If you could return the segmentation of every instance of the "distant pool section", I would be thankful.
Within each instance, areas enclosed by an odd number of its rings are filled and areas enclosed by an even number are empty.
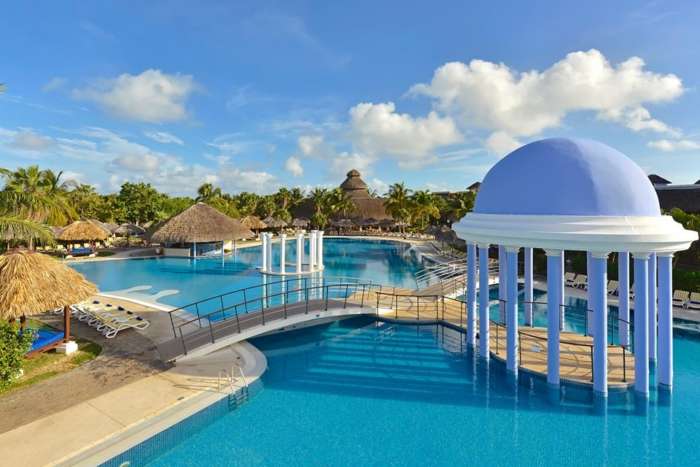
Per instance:
[[[258,270],[261,263],[261,246],[236,250],[236,254],[220,258],[157,258],[71,263],[74,268],[96,284],[102,293],[113,293],[139,301],[154,302],[175,307],[246,287],[262,285],[263,280],[274,282],[280,280],[272,277],[264,279]],[[324,242],[324,259],[325,269],[320,277],[336,281],[343,278],[409,288],[416,288],[414,275],[421,267],[421,263],[413,253],[410,244],[396,241],[347,238],[326,238]],[[286,245],[288,262],[296,256],[296,240],[287,240]],[[279,244],[273,244],[273,264],[279,264]],[[309,255],[308,244],[304,255]]]

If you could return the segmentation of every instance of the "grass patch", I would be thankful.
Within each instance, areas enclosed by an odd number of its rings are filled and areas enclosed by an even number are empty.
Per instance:
[[[97,357],[101,352],[102,348],[97,344],[90,341],[80,339],[76,339],[78,346],[78,351],[71,355],[66,355],[58,353],[54,350],[42,353],[32,358],[25,358],[23,365],[24,374],[4,389],[0,389],[0,396],[7,394],[15,390],[35,384],[55,376],[69,371]],[[35,328],[42,326],[41,323],[30,320],[30,325]]]

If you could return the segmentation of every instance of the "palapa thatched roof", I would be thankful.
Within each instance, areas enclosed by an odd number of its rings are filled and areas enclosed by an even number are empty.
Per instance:
[[[250,215],[242,218],[240,221],[243,225],[249,229],[254,230],[261,230],[267,228],[267,226],[258,216]]]
[[[287,222],[284,221],[280,219],[270,216],[261,221],[269,228],[283,228],[287,226]]]
[[[107,222],[100,222],[101,225],[108,230],[113,234],[115,233],[115,232],[120,226],[119,224]]]
[[[124,223],[114,230],[114,234],[118,236],[137,236],[145,234],[146,230],[143,228],[134,224]]]
[[[347,193],[350,197],[368,195],[368,186],[361,178],[360,174],[357,170],[353,169],[347,173],[347,179],[341,183],[340,188]]]
[[[64,228],[56,238],[60,241],[74,242],[89,241],[95,241],[104,240],[111,236],[111,232],[110,232],[95,221],[83,220],[76,221]]]
[[[301,218],[294,218],[292,222],[292,226],[296,228],[303,228],[308,227],[310,223],[310,219],[303,217],[299,217]]]
[[[46,255],[33,251],[14,249],[0,256],[0,319],[18,318],[24,315],[29,316],[80,302],[92,296],[98,292],[96,286],[84,278],[81,274],[58,260]]]
[[[222,213],[216,209],[203,203],[199,202],[179,214],[174,216],[164,223],[153,235],[151,241],[158,243],[200,243],[233,240],[254,237],[253,232],[239,222]]]
[[[350,219],[341,219],[332,222],[331,225],[335,227],[348,228],[354,227],[355,223]]]

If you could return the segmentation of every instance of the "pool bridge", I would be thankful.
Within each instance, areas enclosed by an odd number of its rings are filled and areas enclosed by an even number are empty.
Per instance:
[[[332,283],[311,278],[297,278],[265,283],[208,298],[179,308],[169,312],[173,334],[173,338],[157,345],[163,361],[184,361],[257,336],[292,329],[310,324],[362,315],[374,316],[377,320],[409,324],[438,324],[450,327],[466,334],[469,321],[465,301],[434,292],[429,288],[415,290],[347,279]],[[591,385],[593,380],[592,363],[593,339],[589,336],[562,331],[560,338],[560,362],[562,378],[573,383]],[[547,333],[544,327],[523,327],[518,330],[519,370],[547,377]],[[634,379],[634,356],[625,346],[609,344],[608,384],[612,387],[626,388]],[[489,357],[505,362],[507,356],[506,336],[507,330],[504,321],[491,319],[489,323]],[[478,316],[474,316],[473,326],[479,330]],[[546,311],[546,302],[533,302],[533,307],[543,305]],[[491,300],[491,306],[497,306],[500,300]]]

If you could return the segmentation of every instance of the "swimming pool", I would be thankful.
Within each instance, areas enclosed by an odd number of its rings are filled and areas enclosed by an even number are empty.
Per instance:
[[[498,361],[484,362],[465,349],[463,334],[441,326],[377,323],[367,318],[355,318],[339,322],[261,338],[251,341],[267,355],[269,368],[263,377],[264,388],[247,403],[232,412],[216,406],[207,410],[220,412],[205,423],[181,422],[175,445],[144,445],[112,460],[108,465],[117,465],[127,459],[134,465],[170,466],[175,465],[422,465],[630,465],[653,464],[696,465],[697,421],[700,414],[700,341],[697,336],[678,331],[674,341],[676,380],[673,394],[653,390],[649,400],[637,399],[632,392],[612,394],[605,405],[589,391],[565,387],[561,397],[551,397],[541,380],[522,374],[517,385]],[[148,451],[155,457],[140,457]]]
[[[143,298],[145,290],[150,296],[170,290],[177,292],[157,298],[159,302],[173,306],[180,306],[223,293],[260,284],[265,280],[272,282],[282,280],[272,275],[266,279],[257,270],[261,261],[261,247],[238,249],[236,255],[223,258],[161,258],[75,263],[70,264],[97,285],[101,292],[109,292],[138,287],[149,287],[130,294],[135,298]],[[414,274],[422,265],[410,251],[410,244],[392,241],[343,238],[325,238],[324,243],[324,259],[325,269],[322,276],[328,278],[351,277],[359,280],[410,288],[416,288]],[[296,241],[287,241],[287,260],[296,258]],[[279,244],[273,244],[273,264],[277,265],[279,261]],[[308,244],[306,254],[308,258]]]

